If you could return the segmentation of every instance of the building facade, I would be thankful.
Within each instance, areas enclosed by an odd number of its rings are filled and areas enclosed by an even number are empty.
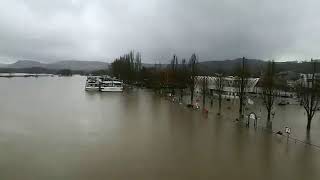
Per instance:
[[[217,87],[217,77],[213,76],[197,76],[196,78],[197,84],[196,82],[196,87],[195,89],[197,93],[201,93],[203,88],[203,82],[206,81],[207,87],[207,92],[213,95],[217,94],[216,93]],[[223,96],[225,96],[231,98],[235,98],[237,97],[237,93],[238,91],[237,86],[239,79],[239,78],[233,76],[223,77]],[[258,82],[260,78],[249,78],[245,79],[247,80],[245,91],[248,92],[254,92],[254,89]]]

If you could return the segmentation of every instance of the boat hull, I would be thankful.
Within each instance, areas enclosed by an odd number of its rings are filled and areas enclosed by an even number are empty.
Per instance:
[[[101,87],[101,90],[99,91],[104,92],[122,92],[123,91],[123,87]]]
[[[99,87],[85,87],[85,90],[88,91],[99,91]]]

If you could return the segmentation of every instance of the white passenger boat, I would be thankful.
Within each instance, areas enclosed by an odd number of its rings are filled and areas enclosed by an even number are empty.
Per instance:
[[[123,83],[120,81],[114,78],[112,78],[108,76],[104,76],[100,78],[100,91],[103,92],[122,92],[123,90]]]
[[[103,92],[122,92],[123,90],[122,82],[118,81],[104,81],[101,83],[101,87],[100,91]]]
[[[114,78],[112,78],[109,76],[88,76],[86,82],[85,90],[88,91],[92,91],[111,92],[122,92],[123,90],[123,83],[120,81]]]
[[[86,81],[85,90],[88,91],[99,91],[100,81],[100,76],[88,76]]]

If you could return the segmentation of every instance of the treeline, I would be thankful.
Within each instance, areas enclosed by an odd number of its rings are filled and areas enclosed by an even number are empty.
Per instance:
[[[129,84],[134,83],[140,82],[142,80],[141,77],[142,64],[141,63],[141,55],[138,51],[138,53],[136,53],[132,51],[131,52],[122,56],[121,56],[112,62],[111,67],[111,72],[113,76],[118,78]]]
[[[193,101],[193,96],[195,88],[196,82],[196,76],[199,74],[198,69],[198,59],[196,55],[197,54],[193,54],[188,61],[184,59],[179,60],[176,55],[173,56],[169,64],[164,65],[160,64],[156,64],[152,67],[147,68],[142,66],[141,61],[141,53],[134,53],[133,51],[116,59],[111,65],[110,68],[112,75],[120,79],[128,84],[132,84],[144,86],[153,89],[157,92],[169,92],[174,95],[179,92],[181,99],[187,89],[191,95],[191,104]]]
[[[228,82],[226,77],[230,75],[234,76],[232,85],[239,100],[239,119],[244,119],[244,107],[249,97],[247,89],[254,80],[249,77],[260,77],[258,84],[260,91],[260,95],[264,105],[268,113],[267,118],[268,124],[271,124],[271,116],[277,95],[279,91],[288,91],[289,87],[287,82],[288,78],[284,78],[284,74],[278,73],[279,69],[283,69],[283,64],[272,61],[265,62],[259,71],[252,66],[252,60],[245,59],[244,57],[234,63],[230,68],[229,72],[225,71],[224,67],[216,67],[214,71],[205,71],[203,67],[199,68],[199,63],[196,54],[193,54],[188,60],[184,59],[180,59],[174,54],[168,65],[157,64],[148,68],[142,66],[141,61],[141,53],[130,52],[115,60],[111,65],[110,71],[112,75],[122,80],[128,84],[142,85],[155,91],[161,94],[170,94],[174,97],[179,97],[180,103],[186,94],[190,96],[189,105],[194,106],[194,100],[195,88],[198,87],[202,97],[202,104],[205,111],[206,97],[207,95],[211,96],[211,102],[213,93],[218,94],[219,106],[219,115],[221,114],[222,96],[225,90],[224,88]],[[310,130],[312,118],[320,105],[320,86],[319,77],[315,74],[320,71],[316,67],[318,62],[313,60],[310,62],[302,62],[307,72],[311,72],[308,82],[312,83],[311,87],[301,85],[292,89],[300,98],[301,103],[304,107],[307,113],[308,119],[307,129]],[[209,91],[208,86],[208,75],[215,76],[215,87]],[[294,77],[295,81],[301,77]],[[208,66],[213,63],[207,63]]]

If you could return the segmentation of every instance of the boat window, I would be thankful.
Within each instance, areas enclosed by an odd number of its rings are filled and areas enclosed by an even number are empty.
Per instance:
[[[103,83],[104,86],[111,86],[113,84],[109,83]]]

